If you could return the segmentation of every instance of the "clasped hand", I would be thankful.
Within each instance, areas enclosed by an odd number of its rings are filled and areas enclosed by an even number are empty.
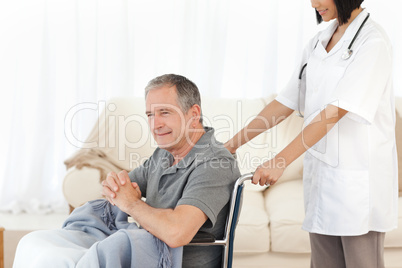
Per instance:
[[[103,188],[102,191],[102,195],[113,205],[115,205],[120,208],[123,212],[129,213],[131,207],[135,202],[140,200],[142,195],[139,187],[137,183],[131,182],[127,172],[124,170],[117,174],[113,172],[108,173],[107,177],[102,183]]]

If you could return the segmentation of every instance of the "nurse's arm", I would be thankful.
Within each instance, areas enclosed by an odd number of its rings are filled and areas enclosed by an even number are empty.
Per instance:
[[[348,111],[332,105],[328,105],[325,109],[318,114],[302,131],[294,140],[272,159],[259,166],[255,172],[253,178],[253,183],[257,184],[259,182],[260,185],[269,184],[273,185],[279,178],[282,174],[285,168],[323,138],[334,126]]]
[[[294,111],[281,103],[275,100],[274,100],[267,105],[266,105],[262,111],[245,127],[236,134],[233,138],[226,142],[224,146],[232,153],[235,153],[237,149],[257,136],[263,132],[275,126],[281,122],[289,116]]]

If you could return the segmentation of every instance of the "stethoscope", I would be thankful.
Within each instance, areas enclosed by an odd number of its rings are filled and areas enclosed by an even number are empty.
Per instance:
[[[368,13],[366,17],[360,26],[358,30],[354,36],[348,47],[344,52],[341,57],[343,60],[347,60],[352,56],[353,52],[352,47],[355,41],[361,30],[365,24],[368,19],[370,15],[370,13]],[[299,74],[298,79],[299,79],[299,83],[298,90],[299,88],[298,105],[298,113],[297,115],[303,118],[304,118],[304,116],[301,112],[300,105],[300,94],[301,86],[302,76],[306,67],[307,67],[307,63],[305,63],[302,67]],[[314,51],[318,43],[318,40],[313,49]]]

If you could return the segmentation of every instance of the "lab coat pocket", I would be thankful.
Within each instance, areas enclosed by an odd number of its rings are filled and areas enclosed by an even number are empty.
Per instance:
[[[307,70],[306,97],[306,105],[305,103],[306,111],[305,113],[306,117],[306,121],[312,120],[314,115],[320,112],[326,105],[330,104],[337,105],[337,104],[333,102],[338,100],[333,98],[334,92],[336,89],[345,72],[345,68],[342,66],[320,66],[318,63],[316,67],[317,69],[315,73],[313,68],[313,70]]]
[[[330,68],[328,68],[328,71],[324,73],[321,77],[321,81],[320,88],[325,91],[328,96],[328,97],[332,95],[332,94],[336,89],[339,83],[343,77],[345,72],[345,67],[341,66],[333,66]],[[325,100],[329,101],[329,99]]]
[[[307,72],[307,88],[308,92],[311,88],[312,93],[320,92],[332,92],[336,87],[344,75],[346,67],[342,65],[337,65],[332,62],[328,62],[316,57],[312,57],[309,61],[307,67],[306,74]]]
[[[321,201],[319,205],[319,210],[321,213],[321,220],[324,228],[328,230],[329,234],[338,235],[358,235],[366,232],[368,224],[369,206],[369,173],[365,170],[339,170],[341,169],[326,166],[322,170],[322,177],[321,184],[319,188],[321,193]]]

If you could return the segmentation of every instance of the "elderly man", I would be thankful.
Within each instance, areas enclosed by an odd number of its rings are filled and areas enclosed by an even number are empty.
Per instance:
[[[217,238],[221,238],[224,230],[230,196],[234,182],[240,175],[234,158],[214,137],[214,129],[203,126],[202,121],[200,94],[195,84],[183,76],[170,74],[158,77],[150,81],[146,88],[146,111],[151,132],[158,146],[152,156],[141,166],[128,173],[123,171],[118,174],[110,172],[103,184],[103,194],[108,201],[98,200],[90,202],[75,211],[66,221],[62,230],[34,232],[23,239],[17,249],[15,267],[25,267],[27,258],[30,265],[57,267],[65,266],[90,267],[166,267],[170,265],[188,267],[220,267],[222,252],[219,247],[184,247],[182,256],[181,247],[189,243],[199,230],[213,233]],[[127,222],[127,215],[131,216],[140,226]],[[140,197],[146,197],[146,202],[142,201]]]

